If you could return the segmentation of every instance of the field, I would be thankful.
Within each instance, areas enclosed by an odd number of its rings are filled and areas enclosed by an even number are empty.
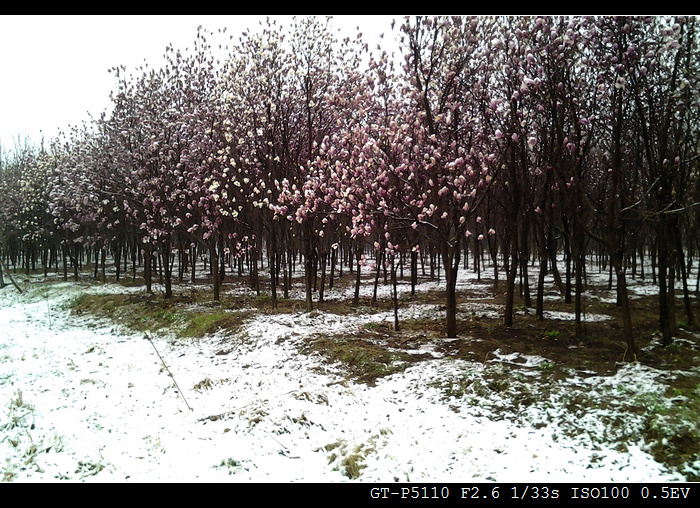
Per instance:
[[[236,276],[226,280],[220,302],[213,302],[208,283],[175,285],[173,299],[165,301],[158,286],[148,295],[139,280],[99,283],[86,271],[77,282],[36,274],[19,280],[22,294],[12,284],[0,289],[0,438],[2,480],[13,482],[82,481],[111,482],[394,482],[533,482],[699,481],[700,477],[700,334],[682,324],[674,344],[662,349],[656,323],[654,289],[649,280],[630,280],[634,324],[641,353],[637,363],[629,361],[613,292],[607,288],[607,273],[588,273],[584,340],[574,338],[572,306],[555,293],[546,295],[544,320],[536,320],[533,310],[520,303],[512,329],[501,325],[504,283],[495,289],[490,273],[461,270],[458,285],[458,338],[444,339],[444,292],[440,281],[420,278],[416,296],[410,296],[408,280],[399,282],[399,330],[394,330],[389,287],[380,283],[377,302],[373,302],[369,274],[358,306],[352,306],[353,276],[346,274],[311,312],[304,312],[303,280],[296,280],[293,293],[274,309],[266,291],[258,295]]]

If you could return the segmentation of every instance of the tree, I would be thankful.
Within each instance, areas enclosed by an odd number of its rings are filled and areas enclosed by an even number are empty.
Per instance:
[[[696,131],[698,107],[698,50],[697,20],[692,17],[636,19],[628,21],[628,30],[634,29],[637,36],[635,44],[627,48],[625,65],[626,77],[622,84],[630,87],[635,106],[635,118],[644,157],[648,187],[646,194],[650,199],[650,209],[646,215],[654,226],[656,235],[659,293],[659,323],[661,328],[663,345],[669,345],[676,330],[674,288],[676,263],[682,256],[682,243],[678,242],[680,232],[679,217],[686,209],[685,198],[691,172],[695,167],[698,145],[691,139]]]
[[[122,76],[123,69],[114,69],[119,80],[119,92],[113,98],[115,105],[111,118],[104,122],[112,135],[103,137],[105,148],[114,152],[109,159],[120,161],[119,171],[128,171],[123,177],[126,185],[124,205],[131,220],[137,224],[144,250],[146,284],[150,291],[152,252],[159,254],[165,289],[165,298],[172,297],[172,252],[178,241],[187,242],[186,238],[201,234],[203,240],[216,239],[222,213],[218,205],[218,184],[222,176],[217,155],[222,140],[218,104],[215,100],[215,70],[205,32],[199,29],[192,53],[186,55],[171,46],[166,47],[165,65],[159,70],[142,68],[138,78]],[[214,298],[218,300],[218,275],[214,273]],[[216,253],[215,242],[210,251],[213,260]],[[212,262],[214,269],[219,264]]]
[[[12,155],[4,161],[0,173],[0,195],[3,205],[0,209],[0,217],[3,225],[0,231],[0,248],[12,250],[13,256],[21,255],[24,268],[27,274],[35,267],[37,253],[48,244],[52,232],[51,221],[46,211],[47,203],[47,184],[51,173],[52,155],[44,149],[38,149],[27,142],[22,145],[18,144]]]
[[[492,180],[492,170],[499,163],[489,146],[489,133],[482,114],[490,76],[483,41],[492,24],[491,18],[417,18],[412,22],[407,18],[401,28],[405,36],[406,54],[404,68],[406,80],[405,94],[412,100],[395,126],[404,133],[400,164],[389,169],[386,180],[393,202],[389,214],[395,221],[423,229],[437,246],[441,254],[446,276],[446,330],[448,337],[456,337],[456,283],[463,238],[471,234],[467,227],[470,218],[477,214]]]
[[[341,193],[336,176],[330,174],[336,152],[340,147],[334,146],[349,109],[336,109],[337,99],[355,81],[357,61],[350,50],[349,40],[339,47],[329,28],[328,19],[324,25],[316,19],[307,18],[296,22],[289,44],[292,50],[286,127],[295,134],[289,161],[292,167],[287,176],[274,182],[279,191],[277,203],[272,206],[276,218],[286,217],[294,227],[294,236],[304,257],[306,305],[308,311],[313,309],[313,283],[317,257],[321,258],[323,265],[332,247],[338,244],[339,237],[338,222],[346,214],[333,191]]]
[[[246,217],[241,222],[242,229],[237,236],[266,238],[267,243],[273,306],[277,305],[278,268],[291,263],[291,224],[284,220],[286,213],[280,215],[276,207],[281,191],[281,183],[295,179],[299,162],[300,146],[300,134],[295,125],[297,114],[293,98],[292,64],[289,52],[285,47],[286,32],[269,20],[260,34],[244,33],[224,70],[222,87],[226,98],[224,116],[226,144],[221,159],[228,176],[223,184],[226,199],[238,207],[230,213]],[[284,286],[287,295],[289,286],[287,281]],[[289,280],[286,268],[283,275]]]

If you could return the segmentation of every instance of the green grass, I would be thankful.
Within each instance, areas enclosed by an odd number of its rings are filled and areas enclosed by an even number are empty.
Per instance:
[[[146,332],[168,331],[173,333],[179,338],[198,338],[225,329],[235,329],[251,314],[247,311],[232,311],[215,304],[193,306],[183,299],[176,299],[165,301],[161,298],[106,294],[97,294],[93,295],[80,295],[68,306],[71,312],[78,315],[88,314],[100,318],[110,319],[132,330]]]
[[[405,353],[388,351],[382,347],[361,339],[349,339],[337,337],[322,337],[312,340],[302,351],[306,354],[313,352],[319,353],[332,363],[341,363],[351,376],[358,381],[373,385],[377,379],[394,373],[403,371],[411,360],[411,355]]]
[[[195,338],[214,333],[221,330],[230,330],[238,327],[247,315],[243,315],[226,311],[221,309],[207,309],[192,312],[186,317],[184,327],[179,331],[178,336],[188,338]]]
[[[656,401],[651,408],[649,420],[644,435],[650,451],[656,460],[678,468],[686,464],[700,464],[700,382],[694,386],[682,388],[676,387],[669,390],[668,396],[661,400]],[[687,477],[689,481],[700,481],[700,469],[693,469],[682,471]]]

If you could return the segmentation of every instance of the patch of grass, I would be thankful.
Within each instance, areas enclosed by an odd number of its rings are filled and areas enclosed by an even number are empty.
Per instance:
[[[34,406],[24,400],[23,396],[22,391],[18,389],[15,393],[15,397],[10,401],[10,408],[13,409],[13,408],[33,410]]]
[[[81,309],[85,304],[86,300],[88,300],[89,295],[84,293],[79,295],[70,301],[66,305],[65,303],[65,308],[75,311],[77,309]]]
[[[354,446],[350,452],[346,442],[342,440],[325,445],[323,449],[327,454],[328,464],[336,464],[334,470],[339,471],[345,476],[352,480],[358,479],[361,475],[362,469],[367,468],[363,463],[368,452],[373,451],[371,447],[366,449],[362,444]]]
[[[22,391],[18,389],[15,393],[14,397],[10,399],[8,406],[9,411],[8,415],[7,422],[0,425],[0,429],[5,431],[20,428],[30,428],[34,426],[29,421],[33,415],[35,409],[33,405],[24,399]]]
[[[222,460],[219,466],[214,466],[219,468],[224,467],[236,467],[240,465],[240,462],[236,460],[231,458],[227,458],[227,459]]]
[[[411,355],[398,351],[391,351],[365,340],[353,338],[327,337],[318,337],[304,347],[304,354],[315,352],[319,353],[332,363],[341,363],[356,380],[373,386],[378,378],[393,374],[404,370],[410,361],[414,361]]]
[[[212,466],[213,468],[218,469],[223,469],[227,470],[229,475],[233,475],[250,469],[245,463],[249,461],[240,461],[229,457],[221,461],[219,465]]]
[[[212,381],[209,377],[205,377],[203,380],[197,383],[193,386],[193,390],[197,391],[201,391],[205,389],[211,389],[213,385]]]
[[[549,330],[546,334],[545,338],[551,340],[557,340],[560,334],[559,330]]]
[[[431,383],[430,386],[439,389],[446,399],[453,398],[458,399],[462,399],[468,396],[487,396],[489,389],[486,383],[474,372],[466,372],[459,377],[444,379]]]
[[[229,329],[234,329],[240,326],[245,316],[219,309],[208,309],[189,312],[185,321],[184,327],[177,333],[181,337],[195,338],[214,333],[220,330]]]
[[[537,365],[537,369],[541,371],[542,372],[552,372],[555,367],[555,363],[547,361],[543,361]]]
[[[359,453],[362,449],[359,446],[356,452],[344,458],[341,462],[341,464],[344,468],[344,475],[351,479],[355,479],[359,478],[361,474],[361,470],[367,467],[362,463],[364,456]]]
[[[31,468],[38,472],[45,472],[37,461],[40,455],[53,451],[59,453],[63,451],[64,445],[62,437],[58,434],[42,435],[36,431],[34,416],[35,407],[25,399],[21,390],[17,390],[7,405],[9,412],[6,418],[0,416],[0,430],[3,434],[3,438],[0,442],[6,441],[12,448],[6,448],[5,466],[2,472],[2,482],[11,482],[18,476],[17,471],[26,471]]]
[[[97,474],[105,468],[105,466],[97,461],[97,463],[86,461],[78,461],[78,466],[75,471],[76,474],[80,474],[81,479],[88,476],[92,476]]]
[[[675,387],[669,390],[671,397],[659,401],[653,406],[644,435],[650,451],[657,461],[662,462],[672,467],[682,469],[686,465],[700,462],[700,382],[693,387],[683,388]],[[687,476],[688,481],[700,481],[700,470],[687,469],[680,471]]]
[[[17,476],[14,472],[10,470],[8,466],[3,472],[2,482],[11,482]]]
[[[178,338],[195,338],[214,333],[220,330],[237,328],[253,311],[232,311],[215,304],[191,306],[192,297],[178,297],[165,301],[161,298],[150,295],[134,295],[96,294],[94,295],[81,295],[69,305],[71,312],[77,315],[89,315],[112,320],[126,327],[140,332],[165,330],[173,332]]]

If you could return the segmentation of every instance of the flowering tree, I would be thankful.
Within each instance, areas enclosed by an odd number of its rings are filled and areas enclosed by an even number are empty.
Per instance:
[[[288,163],[282,179],[275,179],[274,184],[278,191],[277,201],[269,205],[275,219],[286,217],[294,227],[294,237],[305,258],[305,285],[307,311],[312,309],[313,276],[318,257],[324,267],[331,248],[337,245],[339,238],[338,221],[347,216],[338,198],[342,195],[336,174],[332,174],[333,160],[337,152],[335,133],[340,131],[349,108],[334,109],[338,104],[338,97],[351,87],[357,75],[353,70],[357,62],[354,58],[347,59],[349,44],[338,47],[336,40],[330,31],[328,21],[324,24],[313,18],[307,18],[296,22],[290,41],[291,49],[288,86],[285,107],[285,132],[295,133],[291,142],[286,141],[283,160]]]
[[[122,76],[123,69],[114,69],[119,80],[119,92],[113,97],[114,111],[105,125],[111,136],[102,138],[106,149],[113,151],[109,159],[116,161],[125,185],[123,204],[130,220],[138,224],[139,240],[144,248],[146,283],[150,291],[152,256],[153,251],[160,256],[166,298],[172,297],[172,252],[178,241],[190,243],[194,233],[205,240],[216,236],[220,222],[221,211],[216,205],[219,195],[216,191],[220,177],[217,154],[220,139],[217,106],[214,100],[214,68],[204,32],[198,31],[193,54],[184,54],[171,46],[166,47],[166,64],[159,70],[144,68],[137,78]],[[218,276],[214,273],[215,298],[218,298]]]
[[[244,33],[223,73],[222,92],[225,96],[224,121],[226,144],[220,159],[226,173],[224,184],[228,202],[237,205],[231,214],[246,216],[237,235],[240,239],[266,238],[267,242],[273,307],[277,304],[278,267],[286,265],[291,253],[289,223],[275,211],[275,206],[278,201],[281,183],[294,179],[298,165],[299,135],[294,125],[295,111],[290,95],[290,72],[292,67],[289,52],[283,47],[286,33],[269,20],[260,34]],[[257,271],[257,250],[253,250],[253,270]],[[288,274],[285,268],[285,293],[288,293]]]
[[[0,201],[4,204],[0,209],[0,250],[10,247],[15,255],[21,253],[24,267],[27,273],[36,266],[37,256],[41,250],[47,248],[52,241],[53,229],[51,219],[46,210],[48,199],[48,185],[56,158],[54,153],[43,148],[38,149],[26,144],[17,147],[13,154],[0,165]]]
[[[225,235],[230,233],[238,222],[238,205],[234,199],[229,199],[229,186],[228,167],[221,158],[226,142],[226,124],[223,110],[224,104],[219,80],[220,73],[211,51],[211,43],[207,40],[214,35],[199,28],[192,52],[182,56],[178,52],[172,70],[174,90],[172,99],[180,114],[177,124],[178,142],[174,147],[181,150],[174,169],[177,179],[176,194],[179,204],[177,210],[178,239],[183,256],[186,248],[191,248],[190,258],[194,269],[194,244],[201,241],[209,251],[212,274],[214,299],[219,300],[223,266],[224,253],[233,250],[227,246]]]
[[[152,260],[151,253],[160,254],[164,277],[166,298],[172,297],[170,257],[176,227],[180,226],[185,206],[182,197],[184,179],[178,166],[182,148],[179,129],[180,115],[169,95],[168,86],[177,82],[177,76],[171,81],[162,69],[146,71],[136,80],[136,113],[139,119],[136,136],[139,141],[132,146],[130,153],[133,162],[131,182],[140,205],[138,209],[141,220],[139,227],[142,231],[142,239],[145,249],[146,282],[150,287],[150,281]]]
[[[412,99],[398,125],[402,133],[404,148],[399,165],[390,169],[387,178],[394,202],[390,212],[394,219],[424,231],[439,248],[445,270],[447,290],[447,336],[456,337],[456,283],[463,239],[473,234],[468,228],[469,219],[477,214],[492,180],[492,172],[498,161],[488,144],[490,136],[481,112],[490,78],[483,41],[484,34],[488,34],[491,18],[417,18],[412,22],[407,18],[401,28],[405,35],[406,53],[404,67],[406,82],[405,94]]]
[[[110,157],[109,146],[104,140],[105,133],[96,122],[89,128],[86,124],[81,128],[74,127],[71,131],[55,171],[51,174],[49,209],[53,217],[53,222],[59,230],[64,257],[70,257],[77,278],[80,253],[84,249],[96,249],[96,256],[106,251],[108,243],[113,240],[113,234],[125,227],[126,223],[119,197],[124,195],[124,182],[117,160]],[[96,268],[99,263],[96,258]],[[67,275],[64,267],[64,277]]]

